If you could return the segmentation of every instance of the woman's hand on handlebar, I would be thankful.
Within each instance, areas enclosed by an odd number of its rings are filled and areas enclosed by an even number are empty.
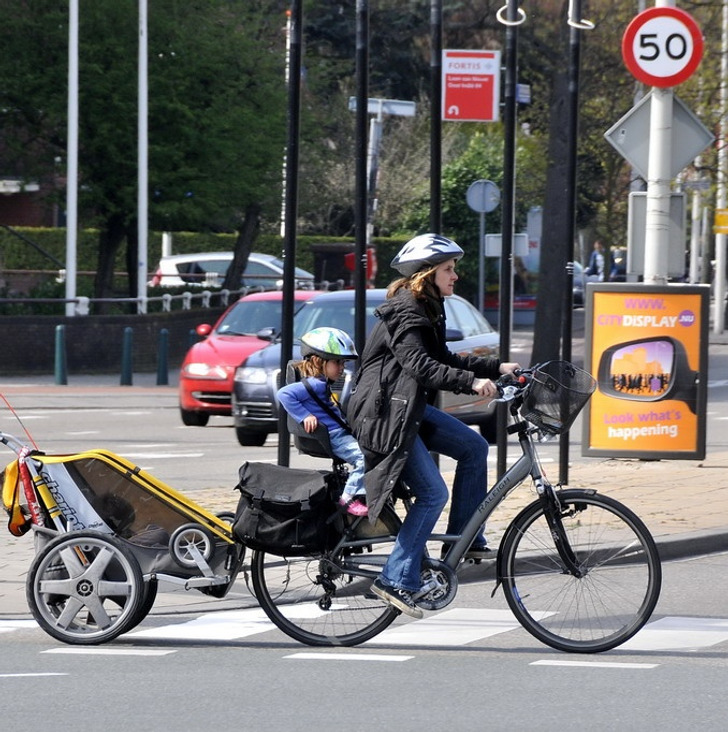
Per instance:
[[[500,394],[498,387],[491,379],[484,379],[476,377],[473,381],[471,387],[472,391],[479,395],[492,398],[497,398]],[[514,376],[520,368],[520,364],[513,362],[505,362],[500,364],[499,370],[501,374],[506,375]]]
[[[493,398],[498,397],[498,390],[494,382],[490,379],[484,379],[476,377],[471,384],[471,388],[474,393],[483,396]]]
[[[500,364],[499,371],[502,375],[506,375],[517,376],[518,374],[517,372],[521,370],[520,364],[516,362],[505,362]]]
[[[496,382],[496,387],[498,391],[499,397],[498,401],[511,401],[527,383],[527,379],[523,374],[525,373],[520,364],[508,362],[501,364],[500,370],[502,375]]]

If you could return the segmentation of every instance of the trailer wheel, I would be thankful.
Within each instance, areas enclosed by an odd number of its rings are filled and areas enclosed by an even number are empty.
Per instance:
[[[213,539],[209,531],[199,524],[195,523],[188,523],[177,528],[172,534],[169,545],[171,556],[180,566],[187,569],[198,567],[197,557],[201,556],[207,563],[213,555]]]
[[[51,541],[36,555],[29,571],[26,586],[26,595],[31,612],[43,630],[56,639],[69,644],[97,644],[109,641],[128,630],[141,619],[139,615],[145,596],[143,576],[138,562],[132,552],[113,536],[93,531],[81,531],[62,534]]]

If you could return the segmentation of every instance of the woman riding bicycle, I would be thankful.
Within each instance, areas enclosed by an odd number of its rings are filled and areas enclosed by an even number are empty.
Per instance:
[[[375,311],[379,321],[366,344],[346,414],[366,459],[365,481],[370,520],[375,521],[399,478],[405,482],[415,499],[400,529],[394,549],[371,590],[379,597],[413,618],[422,616],[411,595],[420,589],[420,570],[426,542],[448,500],[448,489],[429,451],[441,453],[457,460],[447,534],[458,534],[486,493],[488,443],[470,427],[433,406],[438,391],[471,392],[487,397],[498,396],[492,379],[520,368],[518,363],[501,363],[497,358],[464,356],[451,353],[446,345],[443,298],[452,295],[458,278],[454,267],[464,252],[454,241],[432,232],[411,239],[392,260],[391,266],[403,276],[390,284],[387,301]],[[465,557],[481,558],[487,550],[485,536],[481,530]]]

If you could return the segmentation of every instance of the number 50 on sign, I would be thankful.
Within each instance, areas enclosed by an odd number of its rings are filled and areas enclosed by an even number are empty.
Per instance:
[[[654,7],[646,10],[635,17],[626,29],[622,42],[622,55],[628,69],[640,81],[650,86],[663,87],[675,86],[686,80],[696,69],[701,61],[703,50],[703,38],[697,23],[688,13],[673,7]]]

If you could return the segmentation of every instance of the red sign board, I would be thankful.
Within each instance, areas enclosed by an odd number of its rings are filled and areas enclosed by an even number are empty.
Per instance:
[[[704,42],[700,29],[695,20],[686,12],[673,7],[652,7],[638,14],[627,27],[622,42],[622,53],[626,66],[636,79],[648,85],[663,88],[675,86],[685,81],[697,68],[702,58]]]
[[[442,119],[448,121],[497,121],[499,117],[500,77],[500,51],[443,50],[442,69]]]

